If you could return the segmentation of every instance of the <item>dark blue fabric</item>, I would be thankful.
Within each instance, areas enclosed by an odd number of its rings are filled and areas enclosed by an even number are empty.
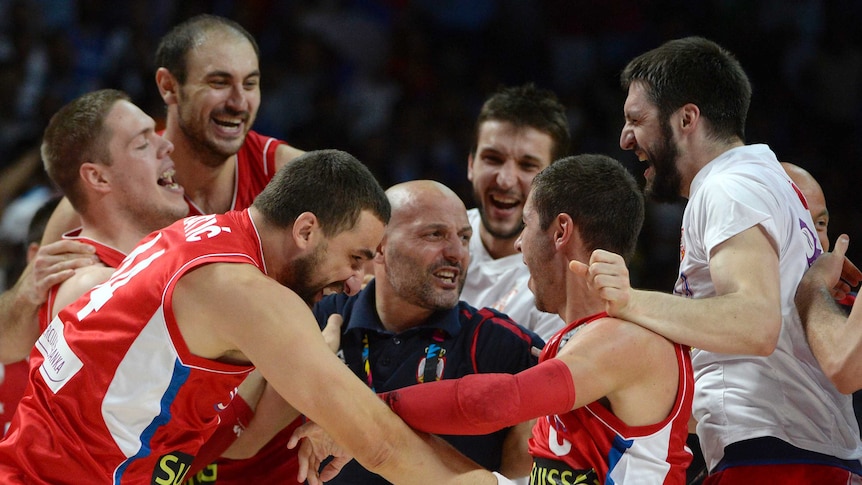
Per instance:
[[[322,329],[331,313],[340,313],[344,318],[341,352],[339,354],[358,378],[367,381],[362,360],[362,336],[368,333],[373,381],[376,392],[386,392],[419,383],[418,377],[425,374],[422,364],[428,345],[434,342],[446,351],[441,355],[443,379],[452,379],[475,373],[516,373],[536,364],[538,359],[531,354],[531,347],[543,348],[544,343],[538,335],[512,321],[506,315],[487,308],[479,310],[462,301],[453,309],[434,313],[424,325],[395,334],[384,329],[375,309],[375,286],[373,280],[357,295],[350,297],[343,294],[330,295],[315,305],[313,311]],[[474,436],[442,436],[454,447],[487,469],[499,470],[503,442],[508,432],[506,429],[488,435]],[[336,485],[355,484],[387,484],[384,479],[369,472],[354,461],[344,467],[338,477],[327,483]],[[494,395],[488,399],[507,399],[506,395]],[[434,341],[435,334],[442,335],[442,341]]]

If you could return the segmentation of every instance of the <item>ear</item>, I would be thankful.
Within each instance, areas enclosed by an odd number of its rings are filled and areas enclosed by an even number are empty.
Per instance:
[[[304,212],[295,219],[292,229],[292,235],[298,248],[302,250],[313,248],[318,244],[317,240],[321,237],[320,225],[316,215],[310,212]]]
[[[89,190],[103,194],[109,193],[111,189],[110,182],[110,176],[106,170],[106,166],[97,163],[89,162],[84,162],[79,168],[79,176],[82,182]]]
[[[699,122],[700,114],[698,106],[692,103],[688,103],[679,109],[680,116],[679,121],[679,128],[684,132],[690,132],[695,130]]]
[[[565,213],[560,213],[552,223],[551,227],[553,228],[553,241],[556,250],[565,252],[570,243],[577,237],[576,230],[572,219],[570,215]]]
[[[473,180],[473,169],[474,155],[475,154],[471,153],[468,156],[468,160],[467,175],[468,181],[472,182]]]
[[[376,248],[374,257],[372,259],[373,262],[381,264],[385,263],[384,249],[387,239],[385,235],[381,241]]]
[[[177,104],[177,91],[179,88],[179,84],[176,79],[167,68],[161,67],[156,70],[156,82],[161,96],[166,105]]]

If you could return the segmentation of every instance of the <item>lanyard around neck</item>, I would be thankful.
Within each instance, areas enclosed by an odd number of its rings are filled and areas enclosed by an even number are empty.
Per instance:
[[[439,344],[443,342],[445,338],[445,332],[438,327],[431,338],[432,342],[425,348],[424,372],[417,377],[418,383],[440,380],[442,376],[438,375],[437,371],[439,360],[445,354],[445,350]],[[366,376],[366,383],[372,391],[376,392],[373,381],[370,359],[370,347],[369,343],[368,332],[364,332],[362,339],[362,363]]]

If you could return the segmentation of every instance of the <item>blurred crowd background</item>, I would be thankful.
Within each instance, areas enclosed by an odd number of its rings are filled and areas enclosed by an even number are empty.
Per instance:
[[[472,191],[466,177],[466,161],[480,104],[499,86],[530,82],[554,90],[568,109],[575,152],[603,152],[618,158],[641,180],[643,169],[632,154],[619,149],[624,94],[619,87],[619,73],[629,59],[671,38],[702,34],[736,53],[755,87],[746,136],[748,143],[768,143],[782,161],[793,162],[810,171],[823,185],[831,215],[830,238],[847,231],[851,237],[850,256],[862,264],[862,217],[855,191],[860,188],[862,117],[862,1],[858,0],[267,0],[0,0],[0,213],[1,267],[9,285],[24,261],[19,248],[30,214],[53,191],[35,152],[48,119],[62,105],[86,91],[108,87],[126,90],[137,104],[159,121],[165,112],[155,84],[153,56],[160,37],[174,24],[198,13],[213,13],[237,20],[257,38],[261,49],[262,103],[254,129],[305,150],[335,148],[351,152],[371,168],[385,187],[405,179],[432,178],[451,186],[472,207]],[[632,275],[636,286],[670,290],[678,266],[680,204],[651,204]]]

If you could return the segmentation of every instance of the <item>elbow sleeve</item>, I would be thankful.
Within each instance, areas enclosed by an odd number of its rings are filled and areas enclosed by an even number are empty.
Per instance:
[[[410,426],[422,431],[439,434],[462,435],[485,434],[535,418],[546,415],[563,413],[572,409],[575,399],[574,383],[567,365],[558,359],[551,359],[515,375],[496,373],[470,375],[460,378],[412,386],[387,393],[382,396],[392,409]]]

